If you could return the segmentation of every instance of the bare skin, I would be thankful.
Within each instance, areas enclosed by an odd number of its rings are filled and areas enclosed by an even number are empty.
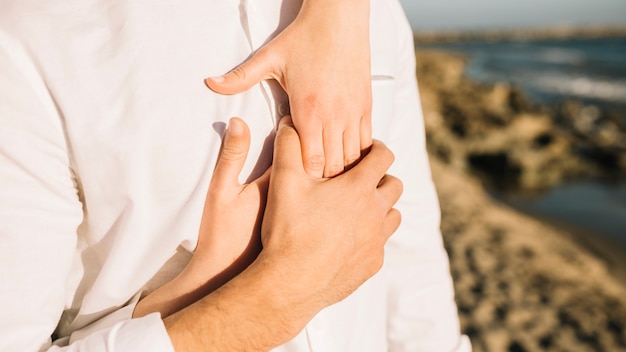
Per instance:
[[[191,260],[183,271],[174,279],[141,300],[135,308],[134,317],[140,317],[156,311],[164,318],[182,309],[204,297],[245,269],[256,257],[261,249],[260,233],[262,216],[265,205],[269,178],[269,171],[253,182],[243,185],[239,183],[238,177],[244,165],[250,142],[250,132],[247,125],[241,119],[233,118],[230,122],[207,194],[198,237],[198,243]]]
[[[361,152],[371,145],[371,104],[369,18],[369,1],[359,0],[304,0],[298,16],[288,27],[269,43],[258,51],[248,60],[224,76],[206,79],[207,86],[216,92],[223,94],[234,94],[243,92],[262,80],[276,79],[288,94],[294,124],[300,136],[305,169],[309,175],[316,177],[334,177],[360,158]]]
[[[258,220],[262,209],[258,199],[235,196],[229,191],[216,195],[207,195],[207,208],[225,199],[249,204],[241,214],[217,221],[207,221],[198,250],[211,252],[213,246],[223,249],[225,254],[216,259],[205,256],[194,258],[186,270],[173,281],[176,285],[167,285],[154,292],[161,298],[151,301],[151,294],[138,304],[136,316],[154,311],[166,311],[164,322],[176,351],[231,351],[235,350],[266,351],[294,337],[315,314],[325,307],[343,299],[379,270],[383,261],[384,244],[400,223],[400,213],[392,208],[402,192],[402,182],[385,173],[393,160],[393,155],[381,142],[374,141],[371,151],[352,169],[336,178],[320,179],[309,176],[304,169],[299,137],[292,125],[282,123],[276,137],[274,159],[261,231],[262,250],[255,259],[256,252],[246,250],[256,239]],[[249,143],[249,135],[245,132],[239,135],[233,125],[244,124],[242,120],[232,120],[218,163],[210,189],[239,189],[242,196],[262,184],[241,186],[237,181]],[[218,288],[206,283],[211,281],[207,274],[214,271],[208,265],[229,266],[234,258],[244,257],[246,264],[235,269],[243,271]],[[171,304],[188,295],[181,287],[191,288],[197,300],[189,299],[183,305]],[[218,208],[213,210],[227,215],[232,209]],[[211,217],[205,211],[203,223]]]

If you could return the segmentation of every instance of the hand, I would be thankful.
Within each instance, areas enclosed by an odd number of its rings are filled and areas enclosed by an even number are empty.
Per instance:
[[[293,338],[315,314],[323,308],[344,298],[375,273],[382,265],[384,244],[400,223],[400,213],[392,208],[402,192],[402,182],[384,173],[394,159],[392,153],[380,142],[375,141],[369,153],[354,168],[333,179],[319,179],[308,176],[304,169],[298,136],[294,128],[282,119],[276,136],[274,158],[262,231],[263,250],[248,268],[212,293],[186,308],[164,319],[165,325],[176,351],[265,351],[278,346]]]
[[[234,265],[239,273],[254,260],[261,249],[260,234],[260,227],[266,200],[270,171],[268,170],[260,177],[249,184],[241,185],[238,179],[245,162],[250,143],[250,131],[243,120],[233,117],[230,121],[207,194],[199,234],[198,244],[192,259],[192,264],[199,262],[205,273],[214,271],[221,272]]]
[[[255,259],[261,249],[260,234],[260,226],[265,203],[270,172],[268,171],[250,184],[240,185],[238,178],[245,161],[250,143],[250,133],[246,124],[238,118],[234,118],[230,121],[207,194],[199,232],[198,244],[189,264],[178,276],[140,301],[135,309],[134,317],[140,317],[158,310],[164,318],[195,302],[210,293],[241,272]]]
[[[371,96],[369,30],[369,1],[357,0],[305,0],[297,17],[288,27],[247,61],[224,76],[205,80],[208,87],[220,94],[236,94],[248,89],[261,80],[276,79],[289,96],[290,108],[294,124],[300,137],[304,168],[309,175],[316,177],[333,177],[343,172],[344,168],[358,160],[362,151],[371,146]]]
[[[262,225],[263,258],[273,257],[275,261],[289,263],[276,268],[282,272],[281,277],[293,289],[288,296],[304,300],[314,300],[324,307],[344,298],[380,269],[383,261],[385,242],[400,224],[400,214],[393,206],[401,195],[403,185],[397,178],[384,174],[393,161],[393,154],[380,142],[375,140],[369,153],[352,169],[341,175],[331,179],[317,179],[306,175],[302,162],[299,139],[295,130],[287,124],[282,124],[277,133],[273,166],[268,193],[268,201]]]

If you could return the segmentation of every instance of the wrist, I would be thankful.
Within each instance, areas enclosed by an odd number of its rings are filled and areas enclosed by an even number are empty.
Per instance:
[[[277,265],[284,265],[284,261],[276,262],[269,256],[259,256],[259,258],[243,272],[221,287],[190,306],[164,319],[166,328],[177,351],[196,351],[205,350],[209,345],[212,351],[255,350],[269,350],[285,343],[296,336],[322,307],[314,302],[302,302],[283,279]]]
[[[267,315],[275,314],[278,318],[274,323],[291,338],[295,337],[318,312],[326,306],[318,299],[316,291],[312,287],[300,285],[296,280],[301,274],[293,265],[286,256],[267,254],[262,251],[258,258],[249,268],[250,274],[259,277],[257,289],[261,303],[267,309]]]
[[[370,0],[304,0],[300,11],[300,15],[312,16],[316,21],[342,19],[342,21],[333,24],[336,25],[348,22],[352,24],[358,23],[369,24],[370,6]]]

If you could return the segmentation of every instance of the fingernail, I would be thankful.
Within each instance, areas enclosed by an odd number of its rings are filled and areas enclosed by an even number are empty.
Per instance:
[[[225,81],[224,76],[214,76],[216,77],[212,77],[206,78],[213,81],[217,83],[221,83]]]
[[[244,131],[242,124],[239,120],[235,119],[232,119],[229,121],[228,132],[235,136],[243,134],[243,129]]]

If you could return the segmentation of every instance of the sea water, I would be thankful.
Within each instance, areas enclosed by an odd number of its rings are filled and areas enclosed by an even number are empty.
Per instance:
[[[470,61],[466,70],[466,77],[481,82],[510,82],[521,88],[532,101],[552,105],[557,104],[564,100],[573,98],[602,107],[621,110],[626,119],[626,37],[614,38],[522,41],[484,42],[461,42],[434,46],[443,49],[459,51],[470,55]]]
[[[571,98],[617,112],[617,116],[626,117],[626,38],[601,38],[595,39],[545,40],[497,42],[462,42],[433,46],[440,49],[459,51],[469,55],[470,59],[465,73],[468,78],[481,82],[509,82],[521,88],[531,101],[553,106]],[[574,226],[589,230],[626,244],[626,184],[609,184],[598,181],[583,181],[558,185],[538,197],[528,198],[513,198],[502,195],[496,196],[521,210],[562,221]]]

